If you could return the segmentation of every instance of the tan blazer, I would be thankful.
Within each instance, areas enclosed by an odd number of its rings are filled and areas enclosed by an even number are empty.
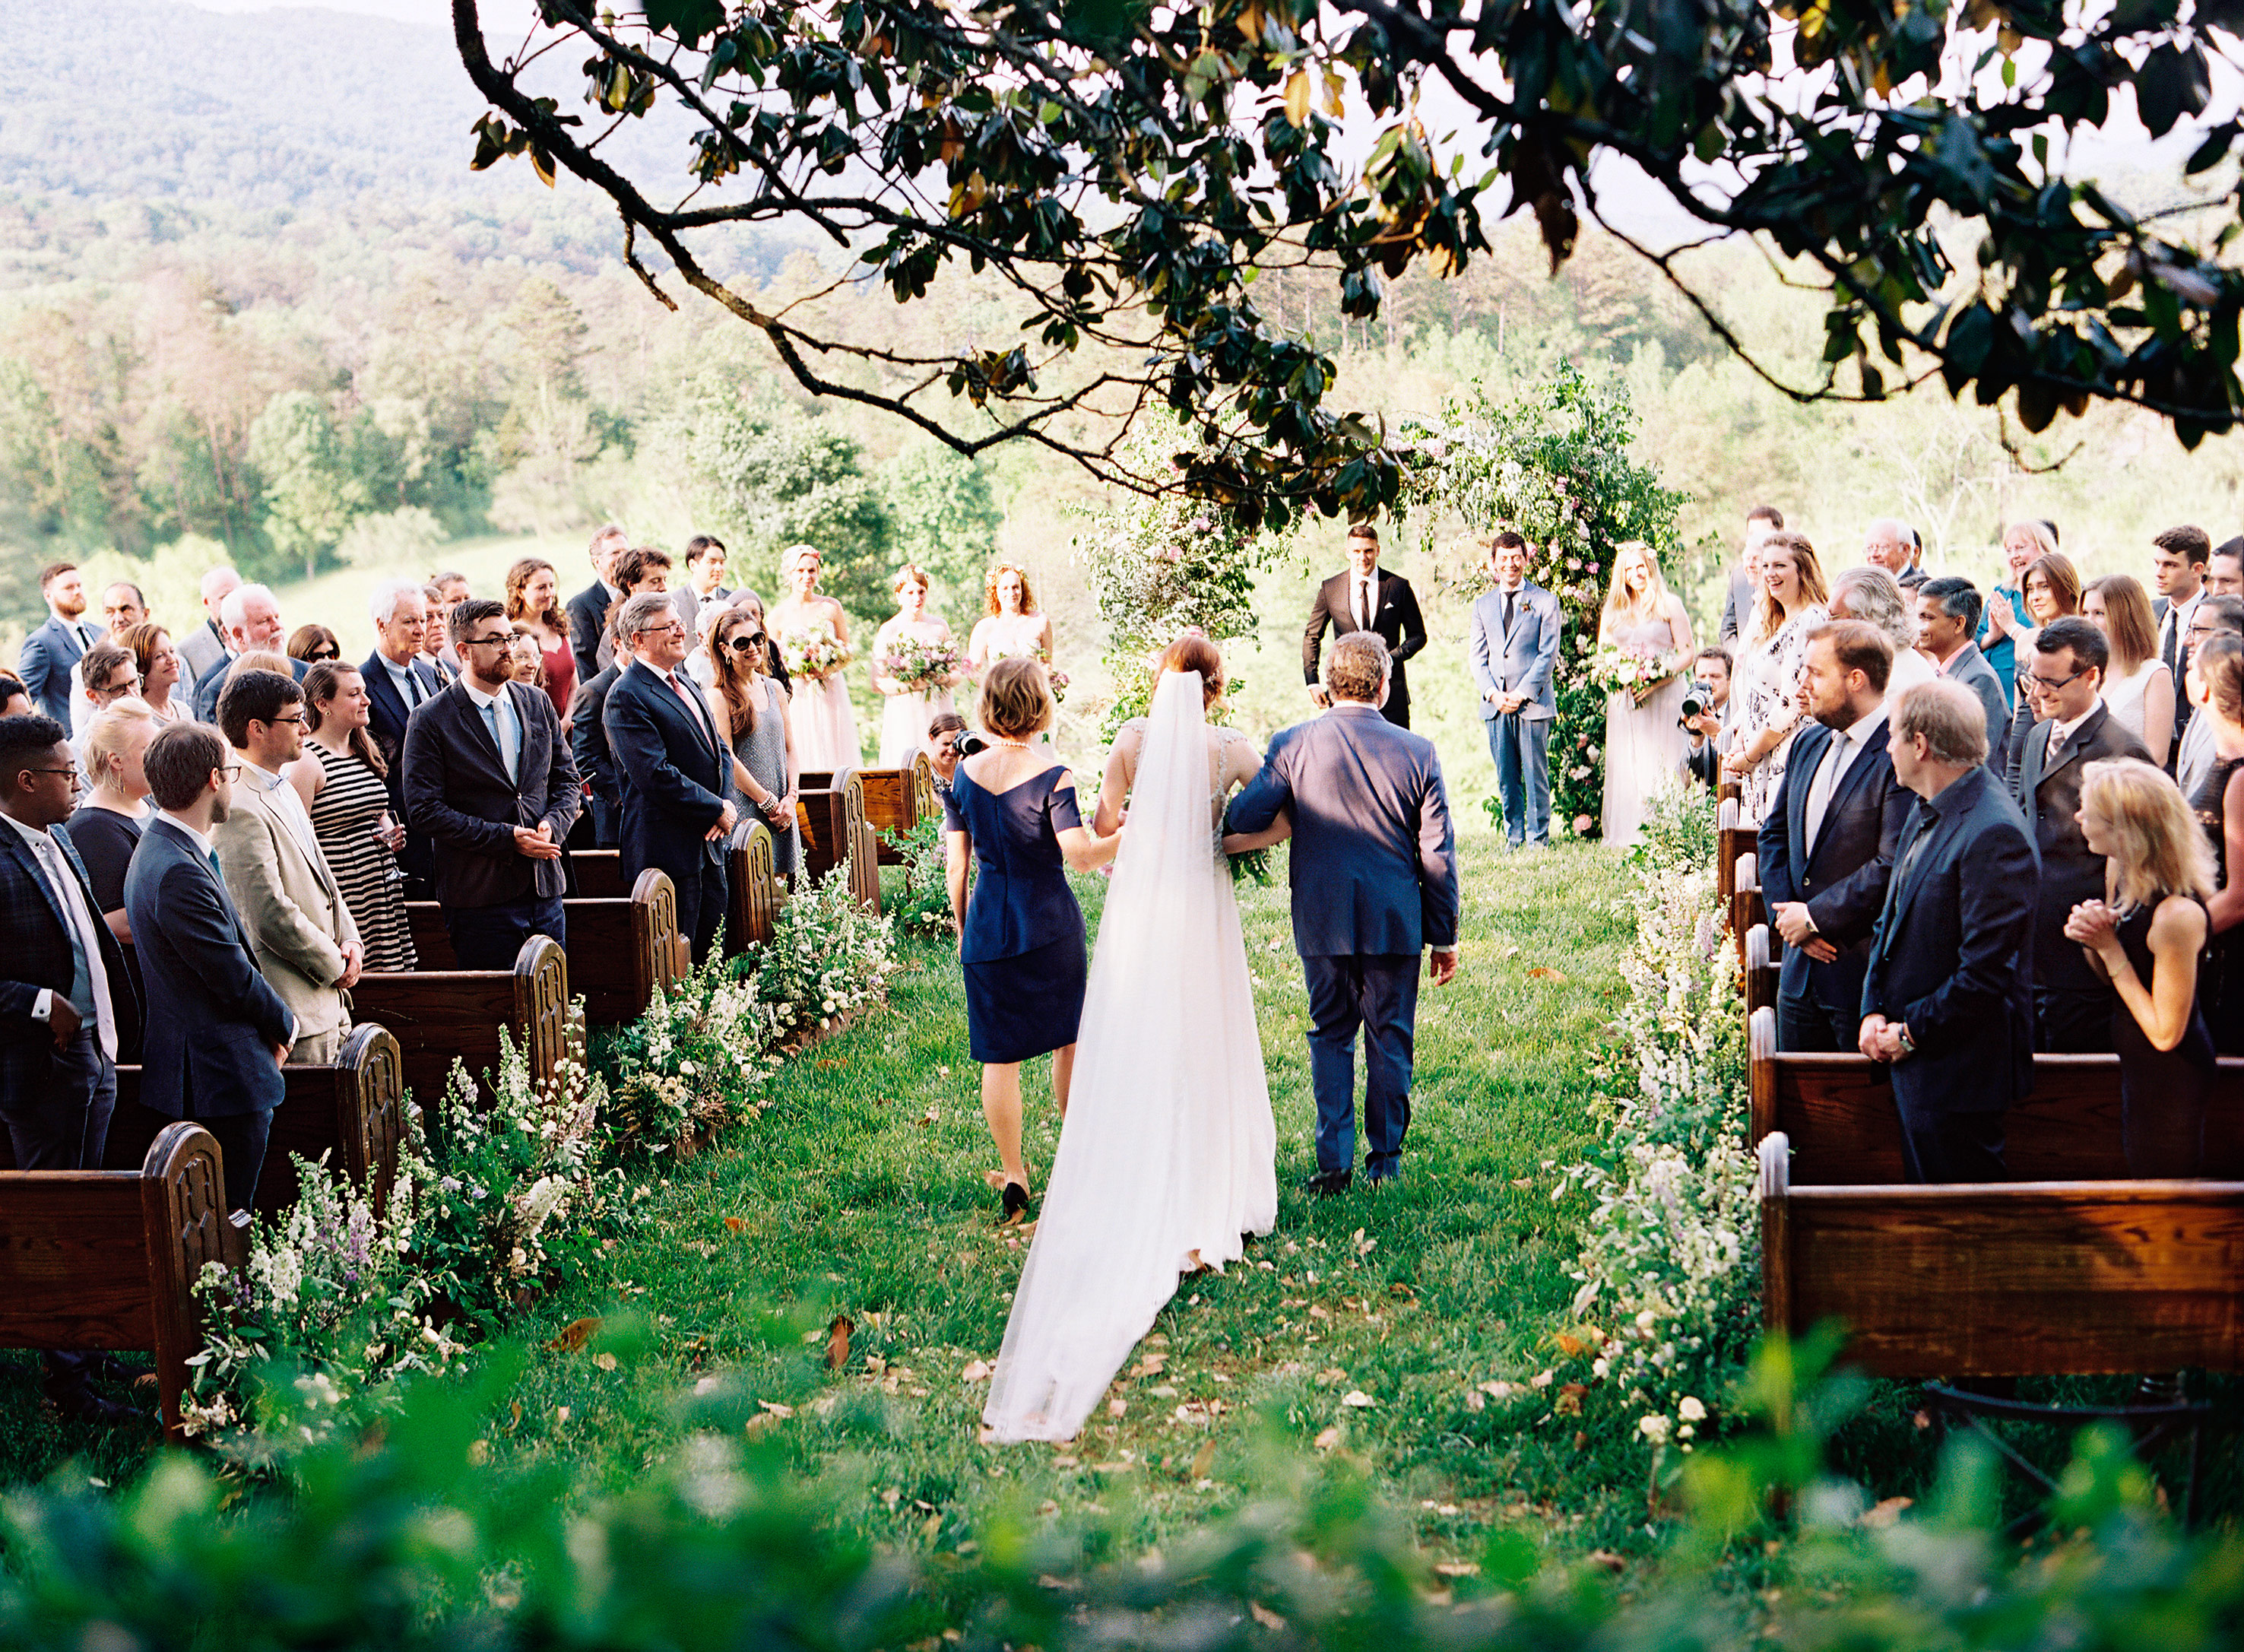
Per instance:
[[[358,931],[323,856],[308,854],[273,797],[246,776],[233,786],[227,818],[214,828],[213,838],[227,890],[250,940],[258,969],[297,1018],[300,1039],[335,1031],[348,1024],[347,1003],[338,985],[345,969],[341,946],[360,941]]]

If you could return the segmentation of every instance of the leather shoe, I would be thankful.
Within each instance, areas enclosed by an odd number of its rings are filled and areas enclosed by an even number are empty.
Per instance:
[[[1303,1187],[1313,1195],[1321,1197],[1334,1196],[1346,1192],[1353,1181],[1353,1170],[1345,1168],[1341,1170],[1319,1172],[1307,1179]]]

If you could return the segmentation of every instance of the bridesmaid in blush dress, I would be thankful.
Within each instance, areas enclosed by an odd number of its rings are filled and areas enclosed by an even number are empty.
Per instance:
[[[1689,739],[1680,718],[1685,687],[1680,668],[1691,656],[1693,640],[1691,624],[1680,599],[1667,590],[1651,547],[1639,541],[1619,546],[1599,624],[1599,645],[1656,657],[1655,680],[1634,690],[1612,690],[1608,698],[1601,829],[1605,843],[1631,846],[1638,842],[1654,794],[1674,786]]]
[[[1022,1153],[1021,1061],[1051,1053],[1054,1097],[1065,1117],[1087,977],[1085,925],[1065,871],[1092,870],[1112,860],[1121,834],[1102,837],[1083,823],[1073,774],[1033,744],[1055,710],[1044,667],[1034,660],[1002,660],[993,666],[982,688],[981,717],[990,747],[960,764],[945,810],[948,889],[959,928],[971,1053],[983,1066],[982,1103],[1003,1167],[991,1181],[1002,1189],[1004,1220],[1017,1221],[1031,1203],[1029,1180]],[[970,900],[966,890],[969,856],[977,863]]]
[[[953,644],[954,639],[949,626],[939,617],[929,617],[924,613],[930,584],[925,572],[909,564],[898,572],[892,585],[901,608],[875,634],[870,670],[875,688],[884,697],[879,766],[884,769],[908,767],[916,755],[928,745],[929,722],[936,715],[953,711],[952,687],[956,679],[947,679],[933,688],[909,684],[882,675],[880,662],[897,638],[914,637],[929,644]]]
[[[788,716],[801,772],[833,773],[862,765],[859,735],[842,671],[837,670],[821,678],[795,672]],[[846,648],[849,640],[848,620],[839,602],[817,590],[823,560],[815,547],[800,543],[782,553],[782,570],[791,593],[773,606],[768,616],[768,630],[774,640],[804,629],[822,629]]]

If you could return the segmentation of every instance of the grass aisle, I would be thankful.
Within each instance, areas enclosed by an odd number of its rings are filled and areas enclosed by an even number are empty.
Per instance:
[[[581,1316],[606,1315],[607,1327],[585,1349],[533,1358],[495,1435],[495,1455],[559,1453],[579,1461],[585,1487],[625,1486],[694,1426],[747,1427],[784,1446],[803,1473],[829,1481],[823,1501],[870,1541],[945,1549],[1005,1506],[1098,1526],[1124,1547],[1171,1541],[1288,1459],[1265,1449],[1270,1433],[1361,1465],[1382,1498],[1418,1512],[1422,1540],[1440,1550],[1476,1551],[1489,1523],[1525,1518],[1565,1549],[1630,1546],[1643,1520],[1642,1459],[1632,1441],[1579,1436],[1532,1380],[1552,1364],[1569,1298],[1578,1201],[1553,1204],[1554,1164],[1577,1158],[1588,1141],[1592,1068],[1620,990],[1615,965],[1629,931],[1619,856],[1592,847],[1510,857],[1479,836],[1462,845],[1467,911],[1458,981],[1422,993],[1416,1104],[1401,1188],[1312,1201],[1299,1188],[1313,1167],[1304,993],[1281,888],[1244,891],[1243,914],[1279,1129],[1280,1224],[1230,1273],[1186,1282],[1115,1391],[1123,1415],[1099,1414],[1072,1448],[976,1443],[985,1383],[961,1379],[973,1361],[994,1359],[1026,1241],[998,1228],[955,953],[914,945],[889,1002],[782,1071],[762,1117],[673,1173],[645,1239],[617,1253],[611,1280],[545,1303],[534,1333],[549,1339]],[[1041,1184],[1058,1129],[1042,1061],[1030,1072],[1029,1155]],[[838,1376],[823,1364],[830,1319],[854,1322],[848,1360]],[[1093,923],[1105,884],[1078,883]]]

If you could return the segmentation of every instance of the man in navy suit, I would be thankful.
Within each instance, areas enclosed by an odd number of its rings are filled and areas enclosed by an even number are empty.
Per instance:
[[[1908,1175],[1916,1182],[1982,1182],[2004,1181],[2003,1113],[2033,1090],[2033,949],[2039,869],[2033,839],[2011,795],[1987,768],[1984,708],[1962,684],[1936,680],[1906,692],[1890,711],[1889,748],[1898,780],[1919,798],[1904,829],[1866,972],[1857,1047],[1865,1057],[1890,1066]]]
[[[614,848],[618,843],[621,811],[621,776],[609,748],[604,719],[607,694],[630,658],[627,653],[589,680],[578,682],[569,709],[569,741],[575,766],[585,789],[587,827],[594,847]]]
[[[1882,910],[1898,840],[1915,799],[1897,782],[1888,746],[1886,691],[1895,655],[1889,640],[1873,625],[1850,620],[1826,624],[1808,634],[1805,684],[1810,721],[1795,737],[1788,767],[1758,836],[1758,863],[1771,925],[1784,944],[1778,1007],[1778,1049],[1835,1053],[1857,1047],[1863,983],[1872,931]]]
[[[1513,848],[1548,845],[1550,819],[1549,734],[1556,714],[1553,680],[1564,618],[1553,594],[1524,580],[1528,548],[1523,537],[1507,529],[1483,541],[1495,587],[1475,601],[1468,650],[1504,808],[1507,843]]]
[[[1422,949],[1430,949],[1432,979],[1442,985],[1455,975],[1460,898],[1452,826],[1434,743],[1382,719],[1378,708],[1389,684],[1386,648],[1375,633],[1360,631],[1338,639],[1325,667],[1330,708],[1321,716],[1281,731],[1272,740],[1263,768],[1231,804],[1227,830],[1260,834],[1290,809],[1292,922],[1309,991],[1311,1075],[1317,1104],[1315,1194],[1337,1195],[1351,1183],[1355,1150],[1355,1043],[1359,1026],[1364,1033],[1367,1079],[1364,1106],[1366,1180],[1375,1184],[1396,1178],[1409,1121]]]
[[[604,667],[598,652],[605,633],[610,608],[624,593],[610,582],[616,560],[629,548],[629,536],[622,526],[611,523],[596,531],[587,552],[596,576],[592,584],[565,604],[578,684],[591,680]]]
[[[39,588],[50,609],[48,620],[27,636],[19,651],[17,674],[40,712],[69,728],[73,667],[99,637],[99,628],[84,620],[88,604],[82,575],[75,565],[57,562],[42,570]]]
[[[513,635],[502,603],[472,597],[455,606],[448,626],[463,667],[460,678],[414,715],[403,747],[404,788],[408,823],[436,845],[436,890],[461,969],[509,970],[526,939],[541,932],[566,947],[562,846],[582,807],[580,782],[549,697],[531,686],[510,681],[508,658]]]
[[[1302,654],[1305,681],[1314,700],[1321,707],[1330,702],[1321,682],[1319,660],[1324,633],[1329,625],[1336,638],[1362,629],[1379,634],[1392,664],[1392,680],[1389,699],[1380,709],[1386,721],[1409,728],[1410,702],[1403,662],[1423,647],[1429,636],[1414,592],[1405,578],[1379,567],[1381,550],[1377,528],[1369,521],[1351,525],[1345,545],[1349,567],[1323,581],[1315,597],[1305,631]]]
[[[105,922],[82,862],[64,835],[51,829],[71,814],[78,780],[61,723],[42,715],[18,715],[0,721],[0,1108],[17,1169],[71,1170],[99,1166],[114,1104],[119,1009],[136,1014],[130,970]],[[89,1360],[81,1353],[57,1351],[44,1356],[48,1396],[67,1414],[96,1420],[123,1421],[126,1411],[89,1390]]]
[[[703,963],[725,913],[727,897],[726,841],[738,817],[728,795],[731,755],[722,748],[701,689],[680,668],[688,649],[684,626],[668,594],[647,591],[627,599],[618,619],[618,653],[629,649],[632,661],[614,679],[603,709],[603,722],[622,782],[619,865],[626,887],[649,865],[665,870],[676,888],[679,927],[691,937],[693,962]]]
[[[261,1172],[273,1113],[284,1097],[280,1071],[296,1036],[295,1017],[260,972],[220,873],[210,832],[226,815],[236,762],[217,730],[199,724],[175,724],[159,734],[147,748],[142,765],[159,813],[145,831],[126,874],[125,904],[146,995],[141,1104],[165,1117],[193,1119],[215,1137],[222,1152],[228,1209],[249,1208]]]
[[[377,585],[370,598],[370,612],[378,641],[361,669],[369,703],[368,731],[388,767],[384,781],[394,819],[406,822],[403,753],[409,722],[416,713],[443,690],[445,685],[424,654],[428,604],[422,583],[409,579],[392,579]],[[434,872],[433,852],[429,837],[409,825],[407,841],[398,855],[398,864],[407,876],[406,897],[409,899],[430,898]]]

